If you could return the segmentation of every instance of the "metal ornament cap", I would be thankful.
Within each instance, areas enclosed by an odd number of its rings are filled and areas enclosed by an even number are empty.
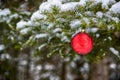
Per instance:
[[[78,33],[74,36],[73,37],[71,41],[71,45],[74,51],[81,55],[85,55],[89,53],[90,53],[93,48],[93,40],[91,36],[87,33],[83,32],[80,32]]]

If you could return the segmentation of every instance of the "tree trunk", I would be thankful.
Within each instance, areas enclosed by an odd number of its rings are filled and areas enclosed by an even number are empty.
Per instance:
[[[90,74],[90,80],[109,80],[109,64],[108,66],[109,61],[108,57],[106,57],[99,63],[93,63],[91,66],[91,70],[90,72],[91,76]]]
[[[62,63],[62,69],[61,76],[61,80],[66,80],[66,62],[64,60]]]

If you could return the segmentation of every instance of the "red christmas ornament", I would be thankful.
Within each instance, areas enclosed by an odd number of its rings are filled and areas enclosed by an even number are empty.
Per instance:
[[[89,53],[89,51],[90,53],[93,47],[93,41],[92,37],[88,34],[84,32],[80,32],[78,33],[72,38],[71,45],[74,51],[78,53],[78,54],[85,55]]]

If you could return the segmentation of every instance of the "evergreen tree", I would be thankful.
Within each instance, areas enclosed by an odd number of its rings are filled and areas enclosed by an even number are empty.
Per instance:
[[[102,1],[100,0],[86,0],[74,1],[64,0],[66,1],[59,0],[53,1],[55,0],[49,0],[47,1],[42,3],[37,11],[33,13],[30,20],[28,21],[21,21],[17,23],[17,27],[15,28],[21,33],[19,34],[23,37],[27,35],[28,35],[29,39],[23,43],[22,48],[28,46],[32,46],[33,50],[34,50],[35,54],[39,54],[43,52],[42,51],[46,50],[48,51],[47,54],[48,57],[55,53],[60,54],[62,58],[63,57],[68,56],[72,56],[76,55],[74,51],[71,49],[71,45],[70,45],[72,37],[81,30],[83,29],[93,37],[94,41],[94,48],[90,54],[85,56],[92,61],[101,59],[105,56],[108,55],[112,55],[116,57],[116,59],[119,59],[120,55],[119,54],[119,45],[118,41],[119,41],[120,28],[119,26],[120,22],[119,17],[120,19],[120,8],[119,10],[120,3],[113,0]],[[94,60],[93,58],[94,56]]]

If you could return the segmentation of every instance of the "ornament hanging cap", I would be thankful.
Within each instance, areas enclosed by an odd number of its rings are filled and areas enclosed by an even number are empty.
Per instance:
[[[83,29],[81,29],[80,32],[85,32],[85,30]]]

